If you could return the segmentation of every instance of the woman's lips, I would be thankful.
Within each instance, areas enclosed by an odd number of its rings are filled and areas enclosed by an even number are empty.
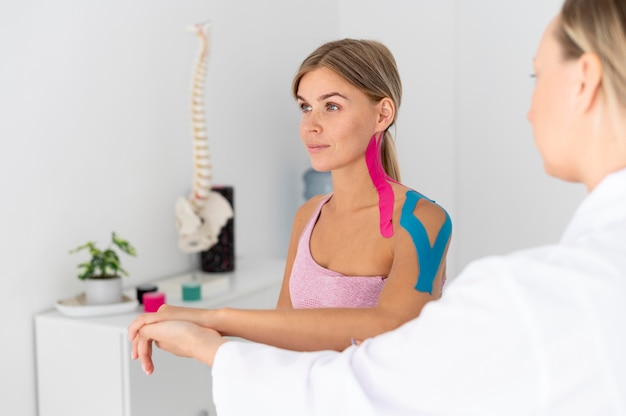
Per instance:
[[[307,147],[308,152],[312,154],[318,153],[329,147],[328,145],[318,144],[308,144]]]

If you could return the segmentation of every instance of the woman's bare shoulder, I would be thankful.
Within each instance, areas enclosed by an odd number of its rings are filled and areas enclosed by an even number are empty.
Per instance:
[[[414,190],[403,185],[398,185],[400,186],[395,190],[399,191],[396,199],[400,202],[396,208],[401,211],[405,209],[405,204],[409,203],[407,195],[410,192],[415,192],[419,197],[416,204],[410,208],[414,216],[420,220],[427,228],[430,226],[438,228],[444,223],[448,214],[443,207],[428,197]],[[411,199],[412,202],[415,199]]]
[[[302,204],[298,209],[295,215],[294,224],[300,224],[303,226],[310,218],[322,202],[329,195],[321,194],[312,197],[307,201]]]

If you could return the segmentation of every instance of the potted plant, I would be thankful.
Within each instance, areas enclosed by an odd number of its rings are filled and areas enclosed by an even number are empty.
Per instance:
[[[77,266],[79,270],[78,279],[85,281],[85,304],[103,304],[118,303],[122,301],[122,292],[121,275],[128,275],[127,271],[122,268],[120,259],[115,249],[116,248],[130,256],[136,256],[136,250],[129,242],[121,238],[114,232],[112,232],[111,244],[106,249],[102,250],[96,246],[95,242],[90,241],[70,251],[71,254],[84,250],[88,250],[91,257],[89,261],[81,263]]]

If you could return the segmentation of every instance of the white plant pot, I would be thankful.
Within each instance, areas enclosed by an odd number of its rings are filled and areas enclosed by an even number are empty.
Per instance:
[[[107,304],[120,303],[122,300],[122,285],[121,276],[111,278],[95,279],[85,279],[85,300],[86,304],[93,305]]]

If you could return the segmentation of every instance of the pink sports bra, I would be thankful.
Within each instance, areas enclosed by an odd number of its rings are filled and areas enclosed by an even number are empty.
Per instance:
[[[313,229],[319,217],[322,207],[331,198],[332,192],[322,200],[305,227],[300,238],[290,277],[289,288],[293,308],[346,308],[375,307],[387,276],[347,276],[324,267],[315,262],[310,251],[310,240]]]

